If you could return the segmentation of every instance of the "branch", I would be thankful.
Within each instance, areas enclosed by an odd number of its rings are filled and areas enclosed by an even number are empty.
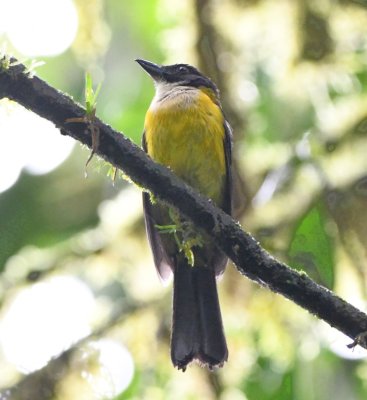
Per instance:
[[[325,288],[317,284],[304,274],[290,268],[267,253],[250,234],[243,231],[238,223],[171,173],[168,169],[155,163],[138,147],[125,137],[97,119],[95,123],[99,130],[99,144],[96,153],[104,159],[126,173],[133,182],[151,192],[158,198],[175,207],[201,230],[213,238],[218,247],[228,255],[242,274],[291,300],[335,328],[354,339],[367,330],[367,315],[360,311]],[[6,97],[17,102],[26,108],[54,123],[61,131],[91,148],[92,144],[91,135],[85,128],[84,124],[76,123],[66,123],[67,119],[85,116],[85,110],[74,102],[71,98],[51,87],[47,83],[36,77],[30,77],[25,72],[25,67],[21,64],[14,65],[15,60],[5,68],[0,59],[0,98]],[[365,341],[361,340],[361,345],[367,348]]]

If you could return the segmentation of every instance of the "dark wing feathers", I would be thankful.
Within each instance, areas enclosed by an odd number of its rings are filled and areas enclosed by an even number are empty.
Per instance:
[[[160,277],[163,281],[167,281],[171,277],[174,266],[172,261],[166,252],[162,243],[159,232],[155,226],[155,223],[152,210],[152,204],[150,200],[150,194],[144,191],[143,196],[143,205],[146,229],[148,238],[152,251],[155,265],[158,273]],[[145,137],[145,133],[144,131],[142,141],[142,146],[145,152],[147,152],[147,149]]]
[[[224,126],[225,133],[224,142],[225,159],[226,167],[226,177],[225,194],[224,203],[222,208],[227,214],[231,215],[232,213],[232,154],[232,130],[230,126],[225,119]]]

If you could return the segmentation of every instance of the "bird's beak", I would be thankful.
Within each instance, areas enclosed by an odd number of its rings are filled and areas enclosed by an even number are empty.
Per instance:
[[[154,63],[145,60],[139,59],[134,60],[155,80],[160,80],[162,77],[163,72],[162,67]]]

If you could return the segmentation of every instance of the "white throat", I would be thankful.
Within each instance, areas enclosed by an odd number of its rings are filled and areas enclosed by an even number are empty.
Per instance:
[[[182,107],[191,103],[196,99],[200,89],[193,87],[180,85],[179,83],[159,82],[155,82],[155,86],[156,92],[152,102],[152,107],[158,104],[162,105],[166,101],[178,100]]]
[[[174,92],[176,87],[177,87],[177,84],[173,84],[168,82],[156,81],[155,84],[155,101],[159,101],[166,97],[170,94]]]

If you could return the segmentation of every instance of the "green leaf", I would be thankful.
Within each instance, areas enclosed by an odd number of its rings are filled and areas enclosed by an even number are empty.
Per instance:
[[[96,90],[94,92],[92,78],[90,73],[88,71],[85,76],[85,91],[86,111],[87,115],[90,115],[94,113],[96,108],[96,101],[101,87],[101,83],[98,85]]]
[[[309,210],[300,221],[294,233],[288,252],[290,263],[295,269],[304,271],[315,280],[329,288],[332,288],[334,283],[334,247],[331,238],[326,229],[326,216],[322,205],[318,203]]]

